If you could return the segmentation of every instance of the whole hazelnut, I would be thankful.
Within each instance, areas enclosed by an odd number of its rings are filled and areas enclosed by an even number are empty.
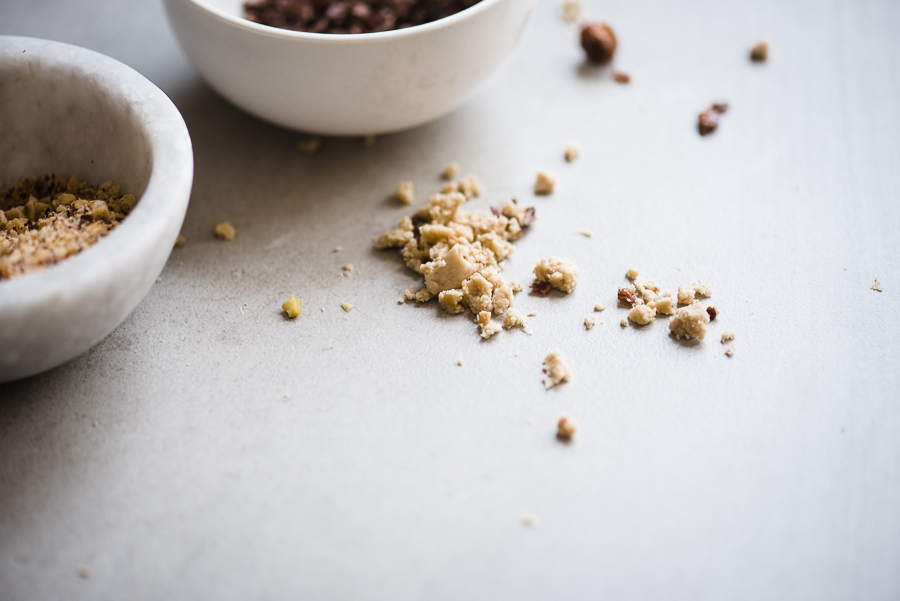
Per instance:
[[[590,62],[600,65],[608,64],[613,58],[617,45],[617,40],[615,35],[611,28],[605,23],[592,23],[583,27],[581,34],[581,46],[585,51]]]

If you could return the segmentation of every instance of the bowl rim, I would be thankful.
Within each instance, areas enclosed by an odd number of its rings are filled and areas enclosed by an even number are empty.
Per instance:
[[[141,74],[123,63],[101,53],[71,44],[26,36],[0,36],[0,61],[23,55],[30,58],[36,56],[53,67],[103,78],[99,86],[105,94],[130,105],[147,141],[152,163],[148,180],[135,208],[122,222],[94,244],[73,256],[40,270],[0,282],[0,308],[23,307],[61,295],[72,295],[76,289],[101,280],[110,272],[128,268],[132,260],[147,248],[160,243],[171,215],[181,213],[182,218],[189,202],[193,179],[193,150],[187,127],[181,114],[166,94]],[[107,266],[106,274],[97,269],[86,274],[82,267],[101,262]],[[26,177],[42,174],[22,174]]]
[[[232,25],[259,34],[290,39],[301,39],[322,44],[353,44],[366,43],[413,36],[452,26],[477,15],[504,0],[480,0],[473,5],[455,14],[427,23],[410,27],[380,32],[353,34],[336,34],[301,32],[260,24],[241,17],[237,17],[210,4],[205,0],[180,0],[191,4]]]

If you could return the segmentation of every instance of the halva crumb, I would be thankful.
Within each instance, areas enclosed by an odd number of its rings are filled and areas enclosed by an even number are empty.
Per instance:
[[[345,301],[340,304],[342,308],[345,312],[349,312],[353,309],[353,305],[348,302]]]
[[[694,302],[694,298],[695,292],[694,288],[688,285],[680,285],[678,288],[677,295],[678,303],[684,305],[689,305]]]
[[[574,162],[580,155],[582,149],[581,145],[576,142],[570,142],[566,144],[564,151],[564,157],[567,162]]]
[[[640,325],[645,325],[650,323],[656,316],[656,310],[648,305],[644,304],[638,304],[631,309],[628,314],[628,317],[631,321]]]
[[[524,315],[514,307],[512,307],[507,310],[503,323],[503,327],[506,329],[517,327],[521,328],[526,333],[531,334],[531,333],[528,327],[528,321]]]
[[[560,351],[554,350],[549,353],[544,359],[542,368],[543,374],[543,381],[546,390],[560,384],[568,381],[572,374],[570,367],[564,361]]]
[[[690,339],[695,337],[702,341],[705,336],[710,319],[704,308],[698,303],[695,303],[678,309],[668,325],[670,329],[677,339],[683,338]]]
[[[513,199],[489,212],[478,210],[467,212],[461,208],[467,197],[460,192],[432,195],[427,205],[411,216],[400,221],[400,227],[381,236],[376,242],[376,248],[401,248],[400,253],[409,268],[425,278],[425,288],[417,293],[413,287],[404,294],[408,298],[413,297],[420,303],[436,296],[442,309],[451,314],[461,313],[468,309],[476,316],[485,311],[500,315],[514,305],[514,288],[500,274],[502,267],[500,262],[515,250],[513,243],[534,220],[534,209],[521,206]]]
[[[354,267],[352,263],[347,263],[342,266],[342,276],[345,277],[350,277],[353,271]]]
[[[580,230],[582,231],[578,231],[577,233],[585,237],[590,238],[592,237],[592,233],[590,231],[584,230]]]
[[[442,173],[442,178],[449,180],[453,180],[460,171],[460,165],[456,162],[450,162],[445,168]]]
[[[564,21],[569,24],[577,23],[583,13],[583,5],[577,0],[565,0],[562,4],[562,16]]]
[[[592,328],[595,324],[596,323],[596,319],[593,315],[589,315],[584,318],[584,324],[586,329],[588,330]]]
[[[553,173],[541,170],[537,172],[534,187],[534,193],[538,195],[548,195],[553,193],[557,179],[557,178]]]
[[[292,295],[282,304],[282,308],[285,312],[290,318],[294,318],[301,314],[301,304],[300,300],[296,297]]]
[[[606,309],[605,305],[604,305],[600,303],[595,303],[594,307],[594,311],[596,312],[600,312],[605,310]]]
[[[121,195],[120,185],[107,181],[96,188],[74,176],[70,178],[50,174],[42,176],[21,179],[14,187],[0,192],[0,280],[13,278],[51,266],[90,247],[116,227],[136,207],[137,199],[133,194]]]
[[[520,518],[523,525],[529,527],[535,527],[538,525],[539,519],[536,515],[528,513],[523,513]]]
[[[706,310],[710,318],[710,321],[714,321],[717,317],[718,315],[718,311],[716,307],[714,306],[707,306]]]
[[[475,197],[480,197],[483,192],[483,188],[478,178],[474,175],[470,175],[461,179],[458,183],[458,189],[465,197],[467,201]]]
[[[735,354],[736,350],[735,343],[732,342],[726,350],[725,353],[726,356],[731,357]]]
[[[626,277],[632,281],[639,277],[639,271],[633,268],[630,268],[626,273]]]
[[[693,289],[697,295],[697,296],[705,298],[712,296],[712,288],[708,281],[696,281],[692,286]]]
[[[880,292],[883,292],[883,286],[881,282],[880,282],[878,278],[875,278],[873,285],[871,287],[872,290]]]
[[[501,330],[501,326],[491,319],[492,313],[486,310],[478,313],[476,320],[481,329],[480,335],[484,339],[490,338]]]
[[[623,317],[620,321],[620,326],[623,327],[623,328],[628,327],[628,321],[627,317]]]
[[[539,260],[533,271],[536,279],[536,283],[545,283],[550,285],[551,287],[567,293],[571,293],[577,285],[579,272],[575,264],[570,260],[565,258],[551,257],[547,257]]]
[[[404,181],[399,184],[395,191],[394,195],[403,203],[409,205],[413,204],[414,200],[413,196],[414,192],[413,183],[410,181]]]
[[[556,435],[559,440],[563,442],[571,442],[578,430],[578,426],[576,422],[567,416],[561,416],[557,423],[557,433]]]
[[[179,234],[176,239],[174,246],[174,247],[178,248],[183,247],[186,241],[186,237],[181,234]]]
[[[734,331],[729,329],[723,332],[721,337],[721,341],[723,344],[727,342],[735,339],[735,333]]]
[[[217,224],[214,228],[214,232],[215,236],[222,240],[229,241],[233,240],[236,234],[236,230],[230,222],[224,221]]]

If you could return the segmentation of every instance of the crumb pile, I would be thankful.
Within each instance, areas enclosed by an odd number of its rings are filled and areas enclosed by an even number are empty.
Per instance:
[[[712,296],[712,288],[707,281],[698,281],[691,285],[680,285],[676,296],[667,291],[661,291],[658,285],[652,280],[640,280],[638,271],[631,268],[626,275],[630,279],[634,281],[633,285],[619,288],[617,296],[620,302],[632,305],[626,319],[640,325],[650,324],[658,315],[673,316],[669,324],[669,330],[678,338],[690,339],[695,337],[701,340],[705,337],[709,323],[719,312],[713,307],[704,307],[695,301],[695,296],[706,298]],[[624,318],[621,325],[627,326],[627,322]]]
[[[425,302],[437,296],[440,305],[447,313],[458,314],[468,310],[475,314],[483,338],[490,338],[502,328],[491,317],[508,312],[514,303],[514,293],[522,289],[514,282],[507,282],[501,275],[501,262],[515,250],[513,244],[535,220],[534,209],[521,206],[513,198],[490,212],[478,210],[468,212],[462,209],[465,200],[482,192],[476,178],[469,177],[458,184],[451,182],[443,188],[449,191],[433,195],[426,206],[400,221],[398,228],[381,236],[375,243],[378,249],[398,248],[408,267],[424,277],[425,287],[419,290],[409,289],[404,293],[405,299]],[[528,327],[524,316],[516,312],[507,315],[504,321],[505,327]]]
[[[48,267],[82,251],[95,243],[121,222],[137,204],[137,198],[131,194],[122,195],[119,185],[108,181],[95,188],[75,176],[68,179],[51,174],[43,176],[22,179],[13,188],[0,191],[0,280],[13,278]]]

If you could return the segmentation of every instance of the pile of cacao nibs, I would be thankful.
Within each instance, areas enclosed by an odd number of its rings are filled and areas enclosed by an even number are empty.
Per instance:
[[[475,4],[478,0],[260,0],[244,4],[245,18],[253,22],[284,29],[314,33],[339,34],[373,33],[406,28],[427,23],[453,15]]]

